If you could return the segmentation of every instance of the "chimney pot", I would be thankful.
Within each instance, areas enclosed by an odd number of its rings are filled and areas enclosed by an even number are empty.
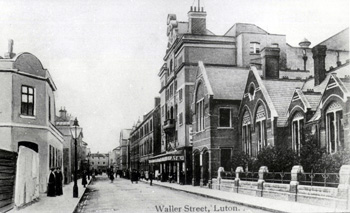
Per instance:
[[[8,52],[5,53],[5,58],[8,59],[12,58],[16,55],[13,53],[13,47],[14,41],[11,39],[9,39],[8,42]]]

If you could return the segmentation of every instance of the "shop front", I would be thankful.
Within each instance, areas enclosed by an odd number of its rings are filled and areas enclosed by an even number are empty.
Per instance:
[[[191,170],[191,166],[185,164],[191,162],[188,157],[191,157],[189,156],[186,157],[187,150],[183,149],[184,150],[177,150],[169,152],[150,158],[149,163],[153,166],[154,170],[155,177],[164,182],[167,181],[173,183],[184,184],[188,184],[188,180],[190,180]]]

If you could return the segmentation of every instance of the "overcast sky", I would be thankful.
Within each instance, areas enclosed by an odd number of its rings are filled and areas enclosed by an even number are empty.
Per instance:
[[[58,89],[56,93],[56,105],[57,113],[61,106],[66,108],[68,112],[77,117],[84,130],[84,138],[93,152],[107,152],[119,145],[119,133],[122,128],[131,128],[138,118],[152,109],[155,96],[159,96],[160,82],[157,74],[162,64],[167,45],[166,28],[167,15],[171,13],[176,14],[179,21],[187,21],[187,13],[193,4],[197,4],[197,0],[79,0],[72,1],[56,0],[16,1],[0,0],[0,55],[7,51],[7,39],[14,38],[14,52],[29,52],[37,56],[45,68],[49,70]],[[349,26],[349,0],[227,0],[200,0],[207,13],[207,28],[218,35],[222,35],[235,23],[252,23],[271,33],[287,35],[287,43],[296,46],[305,37],[312,42],[311,46],[315,45]]]

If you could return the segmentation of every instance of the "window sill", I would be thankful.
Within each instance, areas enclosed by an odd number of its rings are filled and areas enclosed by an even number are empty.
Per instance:
[[[217,127],[217,129],[235,129],[232,127]]]
[[[253,55],[260,56],[260,53],[250,53],[250,55]]]
[[[36,116],[20,115],[21,118],[31,119],[35,120],[36,118]]]

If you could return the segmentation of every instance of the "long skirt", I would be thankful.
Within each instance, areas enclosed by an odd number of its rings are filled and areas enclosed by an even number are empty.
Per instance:
[[[62,184],[56,184],[56,195],[63,195],[63,193]]]
[[[47,196],[53,197],[56,196],[56,192],[55,183],[48,183]]]

